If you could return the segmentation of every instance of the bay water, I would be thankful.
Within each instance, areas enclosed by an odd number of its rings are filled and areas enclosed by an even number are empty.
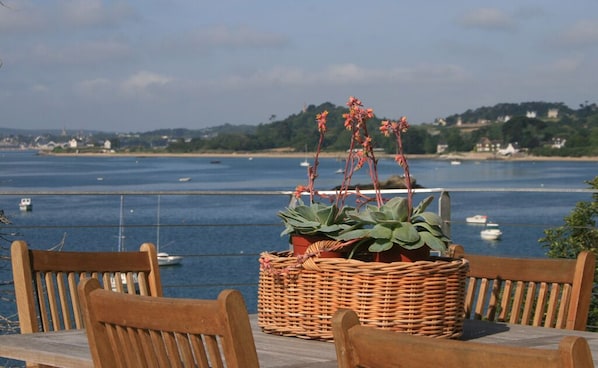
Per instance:
[[[288,249],[288,238],[279,236],[283,228],[275,213],[289,204],[289,195],[262,194],[263,191],[291,191],[299,184],[306,184],[306,168],[299,165],[303,158],[268,158],[243,155],[224,157],[153,157],[41,156],[31,152],[0,152],[0,207],[14,224],[0,229],[10,239],[25,239],[32,248],[47,249],[62,242],[62,250],[96,250],[109,251],[137,249],[142,242],[152,242],[159,245],[161,251],[184,256],[183,262],[178,266],[160,268],[166,296],[201,298],[214,298],[222,288],[237,288],[243,292],[250,312],[255,313],[260,252]],[[454,243],[462,244],[469,253],[527,257],[545,257],[545,250],[537,243],[546,228],[560,226],[578,201],[591,201],[591,193],[568,192],[568,190],[589,188],[585,182],[598,175],[598,162],[560,161],[518,161],[512,160],[464,161],[458,166],[445,160],[413,159],[410,163],[412,174],[420,185],[427,188],[445,188],[451,195],[451,236]],[[343,163],[333,158],[323,158],[321,162],[316,187],[322,190],[331,189],[340,183],[342,176],[336,173]],[[499,223],[504,234],[500,241],[487,241],[480,238],[481,225],[465,224],[465,218],[477,214],[488,215],[492,222]],[[402,170],[390,159],[380,161],[379,169],[381,181],[393,175],[402,175]],[[33,208],[31,212],[21,212],[17,206],[23,192],[32,193]],[[365,170],[354,178],[353,183],[369,183]],[[0,271],[1,280],[11,279],[9,266]],[[91,194],[69,195],[55,194],[65,191]],[[550,191],[510,191],[521,188]],[[421,200],[425,194],[417,194],[416,200]],[[1,309],[10,308],[5,301]],[[191,178],[182,183],[178,178]],[[479,187],[484,191],[469,191]],[[231,194],[240,191],[245,195]],[[224,191],[231,195],[219,195]],[[138,192],[153,192],[148,195]]]

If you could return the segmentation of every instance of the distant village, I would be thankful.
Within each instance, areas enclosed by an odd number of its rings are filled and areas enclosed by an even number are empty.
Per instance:
[[[517,142],[511,142],[504,144],[503,142],[493,141],[487,138],[482,138],[476,145],[474,151],[481,153],[492,153],[504,156],[514,155],[525,150],[525,148],[520,148]],[[473,130],[478,129],[482,126],[493,123],[507,123],[512,117],[506,114],[505,116],[500,116],[494,121],[484,119],[480,119],[472,123],[463,123],[461,116],[457,120],[456,126],[463,130]],[[566,139],[558,137],[553,138],[551,148],[559,149],[565,146]],[[548,109],[546,118],[550,120],[557,120],[559,116],[559,110],[555,108]],[[451,151],[447,144],[438,143],[437,148],[437,153],[441,154]],[[539,118],[536,111],[526,111],[526,118],[533,119]],[[435,124],[442,126],[446,126],[447,122],[443,119],[436,119]]]
[[[88,133],[69,134],[65,128],[58,134],[41,134],[36,136],[16,135],[0,135],[0,150],[36,150],[42,152],[69,152],[73,153],[84,152],[103,153],[130,152],[133,146],[137,150],[142,150],[146,152],[164,150],[173,142],[190,141],[190,137],[173,136],[145,133]],[[503,142],[483,137],[478,139],[472,151],[480,153],[490,153],[496,155],[509,156],[521,153],[526,153],[526,147],[519,147],[518,142]],[[512,118],[508,114],[493,120],[479,119],[474,122],[464,122],[460,115],[452,125],[464,133],[471,132],[494,123],[506,123]],[[545,116],[539,117],[536,111],[527,111],[525,117],[531,119],[541,119],[559,122],[559,108],[549,108]],[[456,151],[440,140],[436,147],[436,154],[446,154]],[[550,148],[559,149],[565,147],[566,139],[554,136]],[[430,127],[446,127],[448,122],[440,117],[433,124],[429,124]],[[210,138],[207,134],[201,138]]]

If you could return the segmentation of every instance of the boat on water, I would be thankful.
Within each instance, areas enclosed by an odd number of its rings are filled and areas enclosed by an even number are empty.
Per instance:
[[[500,229],[498,224],[494,223],[487,223],[485,229],[480,232],[481,238],[485,240],[496,240],[500,239],[503,233]]]
[[[459,160],[451,160],[451,165],[461,165],[461,161]]]
[[[169,255],[168,253],[162,252],[158,252],[157,254],[158,264],[160,266],[162,266],[179,265],[183,258],[182,256]]]
[[[157,214],[156,239],[157,257],[159,266],[169,266],[176,265],[180,264],[183,258],[182,256],[169,255],[168,253],[160,251],[160,211],[161,197],[162,196],[158,195]]]
[[[300,164],[301,167],[309,167],[310,165],[310,164],[307,159],[307,144],[305,147],[305,157],[304,159]]]
[[[180,183],[181,182],[187,182],[191,181],[191,178],[189,177],[182,177],[178,179]]]
[[[31,198],[27,198],[29,197],[25,198],[21,198],[19,205],[20,210],[23,211],[32,211],[32,203]]]
[[[480,214],[469,217],[466,218],[466,222],[472,224],[486,224],[488,219],[486,215],[478,215]]]

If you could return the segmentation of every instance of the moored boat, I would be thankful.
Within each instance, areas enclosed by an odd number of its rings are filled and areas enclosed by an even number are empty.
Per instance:
[[[488,219],[486,215],[473,215],[475,216],[467,217],[466,220],[467,223],[478,224],[486,224]]]
[[[19,205],[20,210],[23,211],[32,211],[32,203],[31,198],[21,198]]]
[[[157,255],[159,267],[160,266],[178,265],[181,262],[183,257],[181,256],[177,256],[169,255],[168,253],[160,252]]]
[[[488,223],[485,229],[480,232],[481,238],[485,240],[499,240],[502,235],[503,234],[499,227],[499,225],[495,223]]]

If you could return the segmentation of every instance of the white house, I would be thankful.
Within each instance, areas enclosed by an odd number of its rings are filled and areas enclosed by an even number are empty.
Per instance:
[[[564,147],[566,142],[566,139],[556,137],[552,139],[552,143],[551,148],[559,149]]]
[[[552,108],[548,110],[547,115],[548,118],[554,119],[558,118],[558,114],[559,110],[556,108]]]
[[[510,142],[506,148],[497,150],[497,153],[504,156],[511,155],[516,153],[519,152],[519,149],[518,149],[511,143]]]

